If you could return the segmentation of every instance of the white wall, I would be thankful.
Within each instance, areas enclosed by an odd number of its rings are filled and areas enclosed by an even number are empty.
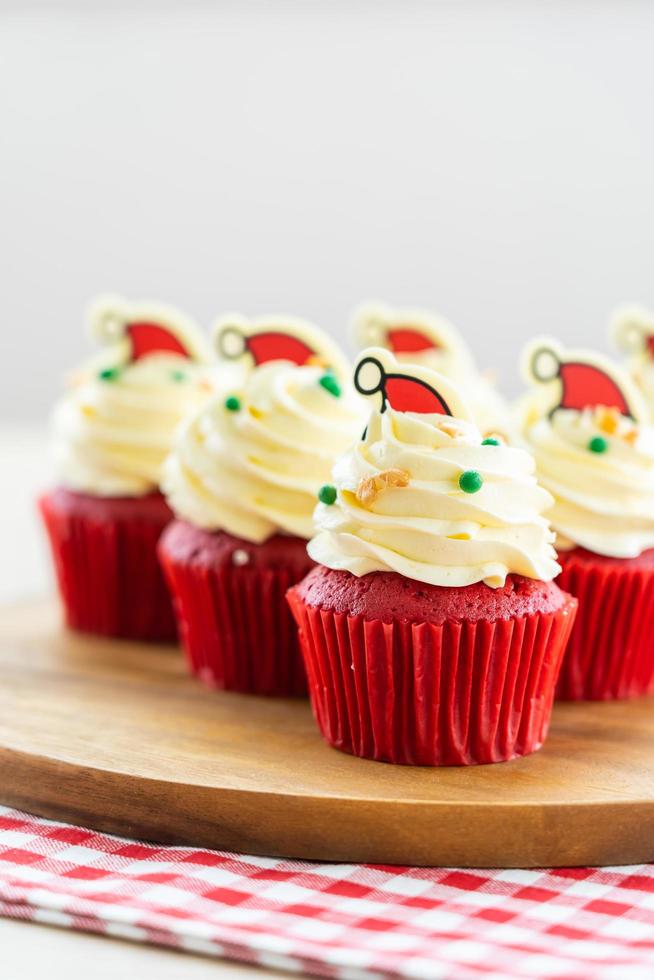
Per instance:
[[[431,305],[446,313],[468,334],[482,364],[497,363],[509,390],[516,390],[515,351],[532,332],[548,330],[570,341],[603,344],[607,313],[621,299],[638,299],[654,305],[654,152],[652,48],[654,5],[646,2],[531,2],[378,0],[279,2],[100,4],[0,5],[0,260],[2,315],[1,417],[40,418],[57,392],[60,374],[86,353],[80,313],[92,293],[106,289],[173,300],[206,323],[222,308],[242,308],[244,312],[291,311],[314,318],[341,335],[349,307],[369,295]]]

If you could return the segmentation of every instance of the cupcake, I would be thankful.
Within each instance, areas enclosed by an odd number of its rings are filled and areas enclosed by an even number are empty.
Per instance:
[[[557,697],[569,700],[599,700],[634,697],[654,691],[654,650],[651,639],[654,622],[654,431],[647,423],[647,408],[625,372],[607,358],[588,351],[567,351],[554,341],[546,339],[531,343],[524,355],[525,374],[537,386],[522,403],[521,428],[525,441],[535,456],[538,479],[551,493],[555,502],[548,515],[557,534],[556,542],[562,571],[557,583],[579,599],[579,611],[558,684]]]
[[[105,345],[99,356],[72,375],[66,394],[54,411],[52,422],[52,454],[58,484],[38,502],[48,534],[68,627],[86,632],[139,640],[172,641],[176,634],[173,611],[156,555],[157,539],[173,516],[159,489],[163,463],[172,445],[174,431],[186,413],[198,408],[208,395],[205,368],[207,353],[201,332],[180,312],[148,303],[130,303],[114,296],[100,299],[90,308],[90,329]]]
[[[491,382],[490,377],[479,372],[470,351],[465,342],[453,325],[440,316],[419,309],[395,309],[379,303],[365,303],[355,311],[352,318],[352,328],[358,349],[374,345],[390,350],[400,362],[427,366],[456,383],[467,395],[474,422],[485,436],[500,436],[506,440],[511,436],[511,419],[507,404]]]
[[[461,765],[497,762],[536,751],[546,736],[559,668],[577,603],[552,582],[558,572],[550,526],[543,513],[552,503],[550,495],[536,483],[532,456],[481,434],[454,383],[425,367],[401,365],[384,349],[364,350],[355,371],[355,387],[375,403],[364,436],[334,465],[332,491],[315,510],[317,533],[307,549],[317,565],[287,596],[298,626],[314,713],[323,736],[335,748],[371,759],[417,765]]]
[[[626,369],[642,395],[648,410],[650,421],[654,418],[654,314],[639,306],[623,306],[614,313],[610,327],[611,337],[616,345],[626,357]]]
[[[362,404],[350,385],[348,364],[336,346],[314,326],[280,316],[249,322],[233,315],[217,324],[216,341],[221,358],[245,362],[247,369],[241,385],[221,392],[183,427],[165,469],[164,490],[177,519],[166,531],[160,545],[160,556],[174,600],[180,635],[192,671],[209,685],[230,690],[280,696],[306,695],[306,681],[293,622],[284,598],[287,590],[313,567],[305,548],[313,529],[312,516],[317,496],[330,493],[321,486],[329,480],[332,464],[363,428]]]

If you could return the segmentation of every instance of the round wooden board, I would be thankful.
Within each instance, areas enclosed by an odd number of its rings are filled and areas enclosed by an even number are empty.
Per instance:
[[[97,639],[64,631],[53,603],[23,605],[3,612],[0,627],[0,801],[32,812],[130,837],[263,854],[325,860],[450,866],[511,867],[638,863],[654,860],[654,699],[604,704],[557,705],[546,748],[531,757],[493,766],[434,769],[395,766],[352,758],[327,747],[318,735],[307,703],[211,692],[187,675],[181,654],[174,649]]]

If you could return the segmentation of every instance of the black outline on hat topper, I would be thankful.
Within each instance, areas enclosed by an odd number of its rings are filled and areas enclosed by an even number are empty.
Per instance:
[[[354,341],[359,350],[375,346],[388,350],[401,360],[410,362],[415,358],[421,359],[431,354],[451,354],[459,358],[472,359],[466,343],[455,326],[448,320],[439,314],[420,308],[393,307],[378,301],[369,301],[361,304],[354,309],[351,316],[351,330]],[[394,346],[390,336],[397,331],[417,334],[425,340],[425,345],[415,349],[397,350]]]
[[[199,363],[207,363],[210,358],[203,331],[184,313],[173,307],[158,303],[142,301],[133,302],[117,295],[107,294],[96,297],[88,307],[87,318],[89,330],[94,339],[98,340],[104,345],[119,345],[125,363],[133,363],[152,354],[170,352]],[[149,350],[147,341],[141,352],[134,332],[144,327],[169,337],[173,343],[158,347],[156,343]]]
[[[386,392],[387,381],[395,379],[402,379],[423,387],[435,397],[441,406],[445,415],[451,415],[451,411],[447,403],[437,390],[424,380],[406,372],[387,372],[384,366],[379,359],[373,356],[367,356],[358,363],[354,376],[354,384],[357,391],[364,396],[370,396],[380,392],[382,396],[382,404],[381,413],[385,412],[389,402]],[[377,366],[379,373],[379,380],[374,388],[364,388],[360,380],[360,375],[363,367],[371,364]]]
[[[220,356],[227,360],[237,360],[243,356],[248,352],[247,339],[247,334],[241,327],[234,322],[226,323],[216,334],[216,347]],[[230,337],[236,341],[236,345],[232,348],[229,342]]]
[[[592,408],[604,405],[618,409],[624,416],[634,421],[642,421],[646,414],[639,397],[626,373],[608,359],[592,351],[582,350],[566,350],[557,342],[548,338],[539,338],[528,345],[523,352],[523,371],[528,381],[540,384],[548,384],[555,380],[561,381],[557,401],[545,414],[550,418],[560,409],[582,411],[584,407]],[[568,391],[569,378],[565,377],[565,368],[581,368],[585,372],[580,379],[582,383],[595,376],[601,376],[609,387],[614,389],[614,399],[608,403],[595,396],[589,397],[586,405],[582,404],[583,400]]]
[[[389,407],[402,412],[412,412],[419,415],[442,415],[456,418],[472,423],[473,419],[465,400],[456,385],[432,369],[422,365],[399,362],[393,354],[384,348],[372,347],[362,351],[355,366],[353,381],[356,391],[365,397],[380,396],[379,410],[382,414]],[[437,403],[429,407],[423,407],[419,404],[411,408],[410,389],[402,392],[403,397],[408,399],[408,407],[399,407],[393,404],[393,398],[397,399],[399,392],[391,393],[388,386],[395,382],[403,382],[421,391],[423,396],[428,393],[431,399]],[[374,373],[374,378],[367,380],[363,378],[364,372]]]
[[[350,367],[344,355],[336,343],[318,327],[306,321],[286,315],[268,316],[250,320],[239,314],[226,314],[217,320],[213,329],[214,346],[219,356],[227,361],[237,361],[249,354],[250,368],[277,361],[289,361],[299,366],[322,366],[324,370],[333,370],[343,381],[350,376]],[[307,350],[306,361],[296,361],[293,357],[271,356],[259,361],[254,349],[257,338],[272,340],[276,337],[286,341],[291,341]]]
[[[623,305],[615,310],[611,318],[609,329],[609,334],[616,347],[623,353],[633,356],[640,356],[649,360],[654,359],[654,314],[641,306],[633,305]]]

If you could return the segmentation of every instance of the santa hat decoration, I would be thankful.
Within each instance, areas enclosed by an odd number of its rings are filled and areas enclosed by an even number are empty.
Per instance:
[[[215,343],[219,356],[226,360],[237,360],[248,356],[252,367],[257,367],[273,361],[288,361],[298,366],[313,365],[328,368],[344,377],[350,372],[347,362],[335,343],[314,325],[298,319],[285,317],[267,317],[252,321],[235,314],[220,318],[214,328]]]
[[[431,352],[456,351],[462,354],[464,349],[463,343],[452,326],[444,319],[424,311],[416,310],[401,310],[375,303],[365,303],[355,311],[352,318],[352,326],[355,342],[359,348],[373,345],[386,348],[402,359],[410,359],[412,355],[427,355]]]
[[[440,349],[443,345],[439,342],[430,338],[422,331],[410,326],[400,326],[396,327],[390,327],[387,331],[388,346],[393,353],[400,354],[423,353],[427,351]]]
[[[616,310],[612,318],[610,326],[610,334],[617,347],[626,354],[637,355],[654,360],[654,314],[639,306],[624,306]]]
[[[529,381],[545,385],[558,380],[558,384],[553,395],[555,399],[548,412],[550,416],[560,409],[575,410],[581,412],[587,409],[604,408],[610,409],[637,423],[646,417],[638,394],[625,374],[607,358],[590,351],[565,351],[556,341],[544,339],[534,341],[526,349],[523,355],[524,373]]]
[[[132,360],[136,361],[153,353],[170,352],[183,357],[189,357],[190,353],[177,337],[168,329],[160,324],[145,321],[141,322],[129,323],[126,329],[130,340],[132,352]]]
[[[172,354],[192,361],[205,362],[208,358],[201,332],[184,314],[172,308],[150,303],[131,303],[120,297],[107,296],[97,299],[91,306],[88,317],[91,331],[95,337],[106,343],[124,343],[127,363],[134,363],[156,354]]]
[[[355,367],[354,384],[357,391],[364,396],[376,397],[382,414],[389,407],[395,411],[452,416],[470,421],[471,417],[469,410],[455,386],[436,372],[422,366],[400,364],[390,352],[381,348],[368,348],[362,352]]]

